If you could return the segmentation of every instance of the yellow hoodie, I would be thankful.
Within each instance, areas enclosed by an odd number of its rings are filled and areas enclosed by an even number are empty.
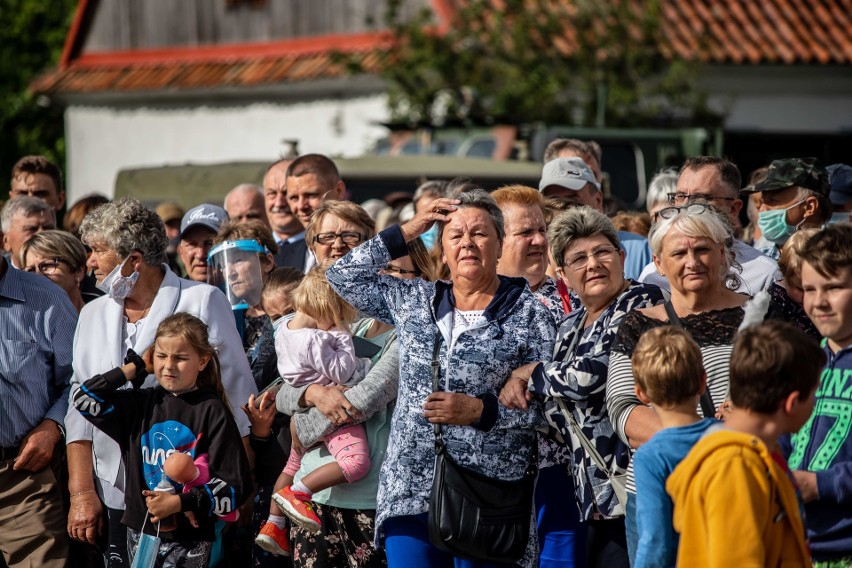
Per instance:
[[[721,429],[701,439],[667,479],[666,488],[674,503],[673,526],[680,534],[677,562],[678,567],[762,568],[767,567],[811,567],[811,562],[795,490],[783,469],[776,463],[763,442],[753,435]]]

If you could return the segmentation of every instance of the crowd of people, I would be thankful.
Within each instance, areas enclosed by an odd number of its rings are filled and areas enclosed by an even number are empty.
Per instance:
[[[646,212],[608,211],[599,144],[560,138],[547,147],[539,188],[510,184],[489,193],[470,180],[428,181],[401,204],[355,203],[332,160],[317,153],[279,160],[268,167],[261,186],[245,182],[229,192],[222,203],[201,203],[185,211],[173,202],[149,207],[135,198],[85,197],[66,209],[61,169],[41,156],[24,156],[12,170],[9,197],[1,212],[3,253],[0,261],[0,564],[15,567],[291,566],[302,567],[558,567],[783,566],[852,567],[852,167],[805,158],[779,158],[744,181],[736,165],[722,157],[696,156],[650,180]],[[432,507],[445,483],[440,455],[468,477],[514,487],[531,475],[537,480],[527,503],[469,526],[452,527]],[[476,543],[479,524],[505,525],[520,518],[522,542],[494,561],[503,540]]]

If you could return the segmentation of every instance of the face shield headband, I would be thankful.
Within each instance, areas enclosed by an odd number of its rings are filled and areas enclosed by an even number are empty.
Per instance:
[[[270,254],[266,248],[253,240],[238,240],[223,242],[211,249],[208,256],[208,283],[217,287],[225,293],[233,310],[245,309],[259,304],[262,290],[263,280],[259,254]]]

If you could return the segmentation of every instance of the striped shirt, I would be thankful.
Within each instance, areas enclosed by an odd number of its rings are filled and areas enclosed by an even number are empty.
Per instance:
[[[744,315],[743,308],[737,307],[691,315],[680,318],[683,326],[692,336],[700,348],[704,367],[707,374],[707,387],[715,409],[727,399],[729,380],[729,364],[735,335]],[[642,404],[636,396],[634,389],[635,382],[630,359],[640,336],[649,329],[669,325],[668,321],[655,320],[635,310],[627,315],[621,325],[611,352],[606,391],[607,408],[618,436],[629,445],[625,429],[628,418],[633,409]],[[627,491],[635,493],[632,456],[636,449],[631,448],[631,458],[628,470]]]
[[[69,384],[72,371],[72,347],[77,318],[77,313],[65,292],[45,277],[15,269],[0,259],[0,447],[13,447],[19,445],[24,437],[45,419],[51,419],[62,426],[67,409]]]

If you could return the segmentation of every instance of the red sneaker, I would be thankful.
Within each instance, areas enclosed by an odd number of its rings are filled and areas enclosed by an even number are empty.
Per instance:
[[[288,486],[272,495],[272,499],[287,516],[296,523],[307,530],[313,532],[319,531],[321,524],[320,520],[313,510],[311,502],[300,499],[291,489],[291,486]]]
[[[262,527],[258,535],[255,540],[255,544],[264,550],[274,555],[281,556],[290,556],[290,546],[289,544],[287,530],[278,528],[274,523],[267,521]]]

